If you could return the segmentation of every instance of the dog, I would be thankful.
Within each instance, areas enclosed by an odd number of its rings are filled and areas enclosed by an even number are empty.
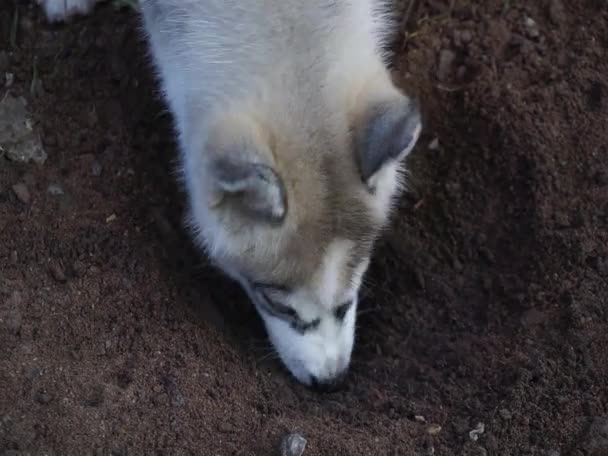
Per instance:
[[[392,209],[403,188],[404,160],[416,144],[423,126],[418,104],[394,85],[384,61],[383,46],[392,26],[388,5],[380,0],[261,0],[254,2],[234,0],[140,0],[141,18],[151,57],[166,102],[172,114],[179,147],[181,169],[188,196],[189,222],[195,241],[219,268],[243,287],[262,318],[270,340],[281,361],[298,381],[320,391],[333,391],[342,384],[350,365],[354,341],[359,290],[377,239],[389,223]],[[39,0],[51,22],[91,12],[97,0]]]

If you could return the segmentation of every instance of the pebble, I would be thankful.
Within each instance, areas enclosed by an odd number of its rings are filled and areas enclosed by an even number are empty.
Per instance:
[[[549,16],[554,25],[560,25],[564,20],[565,14],[565,10],[561,0],[551,0],[549,7]]]
[[[14,185],[13,184],[12,189],[18,200],[24,204],[29,204],[31,197],[28,187],[23,183],[18,183]]]
[[[27,163],[32,161],[41,166],[46,161],[47,155],[42,146],[40,138],[34,128],[34,123],[28,108],[27,101],[22,97],[13,97],[10,93],[3,96],[0,105],[0,146],[5,150],[5,154],[8,159],[16,162]],[[12,78],[6,72],[6,87],[12,85]]]
[[[440,433],[442,429],[441,425],[437,424],[431,424],[427,429],[427,433],[432,436],[436,435]]]
[[[235,427],[231,423],[223,422],[218,425],[218,431],[221,433],[225,434],[234,433],[235,431]]]
[[[444,49],[440,51],[439,56],[437,70],[436,74],[439,81],[446,81],[448,78],[451,71],[452,66],[456,58],[456,54],[452,51],[448,49]]]
[[[477,441],[479,438],[479,436],[485,432],[485,427],[484,423],[479,422],[474,429],[469,432],[469,436],[473,441]]]
[[[281,456],[301,456],[304,452],[306,447],[307,441],[304,437],[297,433],[290,433],[283,437],[281,443],[280,450]]]
[[[75,276],[79,277],[84,275],[86,272],[86,267],[84,263],[81,261],[77,260],[73,263],[72,268],[72,270]]]
[[[95,177],[99,177],[102,173],[102,165],[97,161],[93,161],[91,165],[91,175]]]
[[[51,402],[52,398],[51,395],[46,392],[42,390],[41,390],[36,393],[35,397],[35,401],[40,404],[45,405]]]
[[[428,149],[434,151],[434,150],[438,150],[440,147],[439,139],[436,137],[429,143],[428,148]]]
[[[601,454],[600,451],[604,449],[608,448],[608,416],[594,418],[588,433],[583,439],[583,447],[591,453],[594,454]]]
[[[62,187],[56,184],[50,184],[47,189],[47,192],[52,195],[55,196],[59,196],[64,194]]]
[[[57,282],[64,283],[68,280],[63,269],[58,263],[54,262],[50,264],[50,271],[51,275]]]
[[[13,334],[18,334],[21,328],[23,318],[21,313],[18,310],[14,309],[8,313],[8,315],[6,318],[6,326],[9,331]]]
[[[499,411],[499,415],[505,420],[511,420],[512,416],[511,412],[509,410],[505,409],[500,409]]]
[[[540,34],[540,31],[538,26],[535,20],[530,17],[526,17],[524,21],[524,25],[526,29],[526,34],[527,34],[529,38],[538,38]]]

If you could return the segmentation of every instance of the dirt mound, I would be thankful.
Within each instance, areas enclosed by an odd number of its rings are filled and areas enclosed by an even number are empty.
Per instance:
[[[133,14],[104,6],[93,16],[62,27],[44,25],[38,10],[21,2],[3,2],[0,8],[0,101],[8,96],[27,100],[26,113],[47,157],[43,164],[17,162],[0,152],[0,454],[111,455],[153,454],[276,455],[281,435],[298,431],[308,439],[305,455],[599,455],[608,453],[608,100],[608,5],[594,0],[519,2],[492,0],[481,2],[422,0],[407,32],[399,41],[395,67],[402,85],[419,96],[427,118],[425,134],[411,160],[411,181],[389,233],[378,246],[362,302],[357,346],[346,391],[330,395],[315,395],[291,380],[273,358],[256,314],[238,288],[209,266],[191,245],[182,227],[183,196],[174,182],[175,151],[169,116],[159,99]]]

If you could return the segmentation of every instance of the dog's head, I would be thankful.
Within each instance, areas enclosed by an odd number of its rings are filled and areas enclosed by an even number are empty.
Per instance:
[[[393,88],[383,97],[364,97],[336,122],[319,120],[315,128],[294,127],[278,118],[269,120],[249,112],[223,114],[210,124],[204,146],[205,152],[185,165],[189,176],[193,223],[211,258],[245,289],[262,317],[273,345],[284,364],[297,379],[304,384],[326,388],[336,385],[348,370],[354,341],[358,291],[371,256],[373,245],[383,227],[387,224],[392,203],[398,192],[403,159],[414,147],[421,129],[420,115],[414,102]]]

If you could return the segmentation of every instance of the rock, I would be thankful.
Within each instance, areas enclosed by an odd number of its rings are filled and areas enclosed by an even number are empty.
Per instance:
[[[512,419],[512,415],[510,411],[506,409],[500,409],[499,412],[500,417],[507,421]]]
[[[9,160],[26,163],[32,161],[38,164],[42,164],[46,161],[47,157],[39,137],[34,130],[30,114],[27,108],[27,103],[23,97],[13,97],[9,92],[0,104],[0,154],[4,153]]]
[[[444,49],[440,51],[438,61],[437,70],[436,72],[438,80],[443,82],[447,80],[451,72],[452,67],[454,62],[456,58],[456,54],[452,51],[448,49]]]
[[[428,149],[434,151],[439,149],[440,147],[440,145],[439,138],[435,137],[430,143],[429,142]]]
[[[550,20],[555,24],[553,25],[559,25],[563,23],[565,19],[565,10],[561,0],[551,0],[548,11]]]
[[[608,449],[608,416],[594,418],[588,433],[583,439],[583,448],[592,453],[595,451],[600,451]]]
[[[236,428],[231,423],[223,422],[218,425],[218,432],[225,434],[230,434],[235,432]]]
[[[482,435],[485,431],[485,427],[484,423],[479,422],[474,429],[469,432],[469,436],[472,441],[476,441],[478,440],[480,435]]]
[[[93,389],[88,397],[83,402],[85,406],[90,407],[98,407],[103,404],[104,400],[104,389],[103,385],[96,385]]]
[[[12,189],[18,200],[24,204],[29,204],[31,197],[30,193],[26,184],[21,182],[16,184],[12,186]]]
[[[284,436],[281,442],[280,451],[281,456],[301,456],[304,452],[306,447],[307,441],[304,437],[297,433],[291,433]]]
[[[64,194],[62,187],[56,184],[50,184],[47,189],[47,192],[52,195],[55,196],[59,196]]]
[[[9,88],[13,85],[14,79],[14,74],[9,72],[6,72],[5,75],[5,82],[4,86],[8,89]]]
[[[171,377],[166,376],[161,379],[162,386],[165,392],[171,400],[172,405],[179,407],[183,406],[186,402],[174,379]]]
[[[427,429],[427,433],[432,436],[437,435],[441,432],[442,428],[442,426],[438,424],[431,424]]]
[[[95,177],[99,177],[102,173],[102,165],[96,160],[92,162],[91,167],[91,175]]]
[[[21,328],[23,319],[22,315],[20,311],[16,309],[11,309],[5,318],[5,324],[10,333],[14,334],[18,334]]]
[[[51,395],[46,392],[46,391],[41,390],[36,393],[35,397],[35,401],[41,405],[45,405],[51,402],[52,398]]]
[[[540,31],[538,25],[535,20],[530,17],[526,17],[524,20],[524,24],[526,31],[527,36],[530,38],[534,39],[539,37],[540,35]]]
[[[68,280],[63,269],[60,264],[56,262],[52,262],[50,266],[50,271],[51,275],[57,282],[64,283]]]

